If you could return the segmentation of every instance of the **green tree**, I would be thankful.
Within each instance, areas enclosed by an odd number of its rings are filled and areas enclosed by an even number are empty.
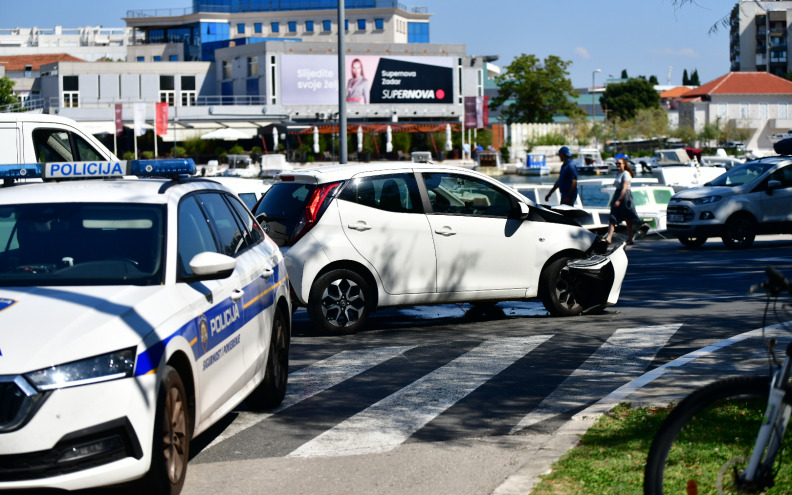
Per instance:
[[[649,79],[649,82],[654,85],[659,85],[659,83],[657,78],[655,75],[651,75]]]
[[[571,62],[562,60],[556,56],[550,55],[542,62],[534,55],[522,54],[514,59],[511,64],[507,66],[504,74],[496,77],[495,81],[498,88],[498,94],[490,100],[490,108],[494,110],[503,107],[501,114],[507,123],[552,123],[554,115],[563,115],[573,118],[584,113],[582,109],[578,108],[572,99],[578,96],[572,85],[567,69]]]
[[[5,76],[0,79],[0,106],[5,105],[13,104],[18,102],[17,98],[13,92],[13,87],[15,83],[9,77]]]
[[[621,73],[621,79],[629,79],[628,73],[626,69],[623,69]]]
[[[701,85],[698,74],[697,69],[694,69],[693,73],[691,74],[690,81],[690,85],[695,86],[699,86]]]
[[[660,100],[659,95],[655,90],[653,85],[645,79],[635,78],[631,78],[624,82],[609,84],[600,100],[603,107],[609,109],[610,113],[614,118],[629,119],[634,118],[638,110],[644,108],[660,108]]]
[[[683,86],[687,86],[690,85],[690,80],[688,74],[687,69],[684,69],[683,72],[682,80],[682,84]]]

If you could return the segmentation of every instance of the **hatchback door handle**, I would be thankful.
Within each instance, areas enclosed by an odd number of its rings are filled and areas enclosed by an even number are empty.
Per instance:
[[[356,223],[348,225],[348,228],[353,230],[362,231],[360,232],[366,231],[371,229],[372,227],[367,225],[364,221],[357,221]]]
[[[436,233],[443,236],[449,237],[457,234],[456,233],[456,232],[451,229],[452,228],[446,226],[441,229],[439,229],[435,230],[435,234]]]

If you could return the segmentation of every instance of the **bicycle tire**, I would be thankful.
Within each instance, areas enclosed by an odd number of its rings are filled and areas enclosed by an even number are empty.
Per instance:
[[[767,404],[770,376],[739,376],[722,379],[696,390],[680,402],[663,422],[654,439],[649,451],[644,476],[644,495],[652,495],[686,493],[754,493],[753,488],[734,488],[734,473],[745,467],[758,433]],[[784,487],[776,486],[776,493],[789,493],[789,484]],[[718,477],[727,488],[719,487]],[[782,449],[791,442],[785,439]]]

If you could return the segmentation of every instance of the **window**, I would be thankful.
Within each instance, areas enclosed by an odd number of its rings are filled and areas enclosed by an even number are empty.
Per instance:
[[[231,79],[233,75],[232,66],[232,62],[227,60],[223,61],[222,62],[222,78],[225,79]]]
[[[745,103],[741,103],[741,118],[745,119],[749,118],[749,104]]]
[[[248,60],[248,71],[247,76],[250,77],[258,76],[258,58],[256,57],[249,57]]]
[[[178,268],[180,277],[191,276],[192,272],[189,263],[195,255],[204,252],[217,252],[215,241],[206,219],[197,202],[194,195],[183,200],[179,205],[178,220]]]
[[[408,43],[429,43],[429,23],[421,23],[409,22],[408,25]]]
[[[162,57],[158,55],[153,56],[153,62],[158,62],[162,61]]]
[[[778,114],[779,118],[784,119],[788,118],[787,105],[786,103],[780,103],[779,106],[778,110]]]
[[[274,33],[279,33],[279,22],[272,22],[271,25],[271,32]]]
[[[263,28],[262,23],[258,22],[260,23],[254,23],[254,33],[259,34],[263,33]]]
[[[78,76],[63,76],[63,107],[79,107],[79,80]]]
[[[722,120],[723,121],[725,121],[727,117],[727,104],[723,103],[719,103],[721,104],[718,104],[718,118]]]
[[[383,30],[384,28],[384,19],[380,18],[378,18],[374,20],[375,28],[377,30]]]
[[[289,21],[288,24],[288,32],[292,33],[296,33],[297,29],[297,22],[295,21]]]
[[[136,59],[137,62],[143,62],[145,61],[145,57],[143,56],[137,56]]]
[[[25,65],[24,70],[24,77],[28,78],[32,77],[32,66],[30,65]]]
[[[178,61],[178,55],[169,55],[169,61]]]
[[[231,208],[229,204],[221,193],[203,193],[198,195],[202,208],[211,220],[213,230],[220,245],[220,252],[229,256],[235,256],[248,247],[252,245],[251,235],[236,214]]]
[[[432,207],[434,213],[479,216],[499,217],[506,218],[510,213],[512,206],[510,197],[504,192],[497,189],[492,185],[467,176],[445,173],[422,173]]]
[[[171,106],[173,106],[175,102],[175,76],[169,75],[160,75],[159,102],[167,102]]]
[[[760,119],[767,119],[768,115],[768,105],[765,103],[761,103],[759,106],[760,115]]]
[[[195,76],[181,76],[181,106],[195,106],[196,102],[196,85]]]
[[[347,20],[345,20],[345,31],[349,31],[349,21]]]
[[[332,21],[328,20],[324,20],[323,22],[322,20],[322,28],[323,32],[328,32],[332,31]]]
[[[361,205],[397,213],[423,213],[419,190],[414,176],[409,174],[394,174],[381,176],[365,177],[356,179],[346,186],[340,194],[338,199],[354,202]]]
[[[305,24],[305,31],[308,32],[314,32],[314,21],[306,21]]]
[[[357,30],[360,31],[365,31],[366,29],[366,20],[364,19],[358,19],[357,22]]]
[[[237,33],[240,34],[245,34],[245,24],[243,23],[238,23],[237,26]]]
[[[54,129],[38,128],[33,131],[33,142],[37,160],[42,163],[49,162],[62,162],[79,161],[104,160],[104,158],[93,146],[78,135],[70,133],[64,130]],[[72,141],[75,145],[75,149],[72,148]]]

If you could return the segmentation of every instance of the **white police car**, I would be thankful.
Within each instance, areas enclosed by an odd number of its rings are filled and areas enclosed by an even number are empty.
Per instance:
[[[186,177],[196,169],[192,160],[0,165],[0,267],[0,490],[35,488],[77,489],[131,482],[142,493],[178,493],[184,483],[191,439],[219,420],[246,397],[251,407],[272,408],[283,400],[287,382],[291,316],[287,277],[282,254],[235,195],[216,182]],[[19,177],[44,179],[18,183]]]

